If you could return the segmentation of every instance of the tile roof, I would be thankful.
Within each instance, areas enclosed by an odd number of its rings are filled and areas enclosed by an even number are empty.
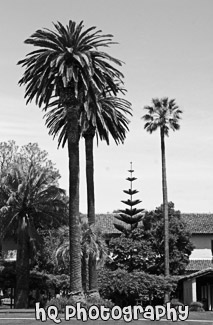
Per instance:
[[[117,214],[112,214],[106,213],[108,214],[96,214],[96,225],[101,229],[104,234],[117,234],[121,233],[114,227],[114,223],[123,224],[124,224],[123,222],[116,219],[113,217]]]
[[[190,214],[183,213],[181,215],[186,223],[187,225],[188,230],[193,234],[213,234],[213,214],[202,214],[188,213]],[[116,234],[121,233],[114,227],[114,223],[126,225],[121,221],[116,219],[113,217],[117,214],[112,214],[108,213],[106,214],[97,214],[96,217],[96,222],[97,224],[105,234]]]
[[[213,261],[211,260],[190,260],[189,263],[186,268],[186,271],[199,271],[204,269],[211,268],[213,269]]]
[[[188,228],[192,234],[213,234],[213,214],[201,214],[189,213],[191,214],[182,213],[181,215],[186,223]]]
[[[115,218],[116,215],[118,215],[118,213],[111,213],[113,214],[108,213],[106,214],[96,214],[96,225],[101,229],[103,233],[107,235],[114,234],[120,234],[121,232],[115,228],[114,223],[119,224],[126,226],[126,224],[122,221]],[[139,224],[141,223],[140,221]]]
[[[212,267],[208,267],[208,268],[203,269],[193,273],[186,275],[181,276],[180,280],[183,280],[192,278],[196,277],[195,278],[209,274],[213,274],[213,269]]]

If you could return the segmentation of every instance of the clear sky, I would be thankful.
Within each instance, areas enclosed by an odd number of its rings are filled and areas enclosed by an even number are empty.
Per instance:
[[[121,201],[127,197],[122,191],[130,187],[125,178],[129,176],[127,171],[132,160],[136,179],[133,186],[140,191],[136,197],[142,200],[141,207],[149,211],[162,203],[160,135],[158,131],[149,135],[143,128],[141,117],[144,113],[143,107],[150,104],[153,97],[165,97],[174,98],[183,112],[180,131],[173,133],[166,140],[168,198],[175,203],[175,207],[183,212],[213,212],[213,127],[213,105],[212,101],[213,87],[213,0],[107,0],[65,0],[61,1],[51,0],[6,0],[1,2],[0,21],[1,44],[0,77],[0,141],[14,140],[20,145],[36,141],[41,148],[47,150],[51,160],[55,163],[61,174],[60,186],[68,190],[68,161],[66,148],[57,150],[57,142],[50,137],[42,119],[43,114],[33,103],[26,106],[24,96],[24,88],[17,85],[24,70],[15,64],[33,49],[23,43],[35,30],[45,27],[53,29],[52,22],[59,21],[65,25],[69,19],[77,22],[84,21],[85,27],[96,26],[105,33],[111,33],[119,44],[104,50],[125,62],[122,71],[125,76],[125,86],[128,91],[126,97],[132,104],[134,117],[131,119],[130,130],[124,145],[117,146],[111,141],[110,147],[101,142],[95,149],[95,176],[96,212],[111,212],[116,209],[125,207]],[[86,194],[84,144],[82,138],[81,143],[81,160],[80,211],[86,213]]]

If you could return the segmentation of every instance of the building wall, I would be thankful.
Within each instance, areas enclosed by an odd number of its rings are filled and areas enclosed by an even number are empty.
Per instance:
[[[209,234],[200,235],[196,234],[193,234],[191,239],[196,248],[193,250],[190,256],[190,259],[212,259],[212,245],[213,235]]]

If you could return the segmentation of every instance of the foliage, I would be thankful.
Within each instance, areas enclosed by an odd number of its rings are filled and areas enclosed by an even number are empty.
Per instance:
[[[69,229],[67,225],[55,229],[42,231],[43,243],[43,248],[41,254],[38,256],[36,269],[39,271],[44,270],[49,273],[58,274],[68,274],[69,270]],[[87,264],[90,252],[96,259],[98,267],[102,266],[106,258],[107,254],[107,247],[103,238],[102,234],[100,230],[97,226],[89,226],[86,218],[81,216],[80,220],[81,230],[81,253],[82,259],[86,258]]]
[[[0,145],[1,154],[0,159],[0,174],[1,178],[0,189],[0,203],[1,215],[2,215],[0,227],[1,233],[1,238],[3,237],[8,224],[10,223],[8,219],[10,217],[4,218],[3,210],[4,211],[8,210],[9,206],[9,201],[12,202],[12,198],[9,200],[10,195],[17,199],[17,191],[19,185],[19,196],[23,195],[27,182],[31,189],[29,188],[28,194],[25,192],[29,204],[29,197],[33,195],[39,197],[35,190],[36,186],[39,191],[47,185],[51,186],[58,187],[58,181],[60,177],[59,171],[55,167],[51,160],[48,159],[48,153],[44,150],[40,149],[37,143],[30,143],[20,147],[13,141],[9,141],[7,142],[1,142]],[[35,221],[37,223],[36,227],[45,227],[45,219],[38,216]],[[51,223],[49,219],[49,225],[55,225],[57,218],[52,218]],[[34,187],[34,193],[30,190]],[[29,181],[25,180],[30,177]],[[37,201],[34,205],[38,205]],[[62,221],[61,217],[59,221]],[[21,177],[25,179],[20,179]],[[15,182],[16,177],[16,184]]]
[[[19,148],[16,144],[14,140],[11,140],[7,142],[0,142],[0,153],[1,151],[0,160],[0,173],[1,177],[5,176],[10,169],[13,164],[18,162],[19,158],[18,150]]]
[[[1,239],[7,234],[17,236],[17,223],[20,215],[26,215],[32,244],[38,238],[34,229],[42,229],[56,227],[60,224],[67,223],[67,209],[65,192],[58,187],[58,180],[61,176],[52,162],[48,159],[48,155],[46,151],[40,149],[36,143],[30,143],[21,147],[17,146],[14,141],[0,143],[1,153],[1,174],[0,191]]]
[[[170,202],[168,204],[169,228],[169,234],[170,266],[170,272],[174,275],[179,274],[183,274],[187,265],[189,261],[189,257],[194,247],[191,241],[191,234],[187,228],[187,226],[183,219],[182,219],[180,211],[174,209],[174,203]],[[162,272],[163,274],[164,264],[164,237],[162,236],[164,227],[163,212],[163,207],[162,205],[153,211],[147,213],[143,221],[144,226],[144,230],[152,240],[152,249],[156,252],[157,256],[156,272],[159,268],[159,273]]]
[[[112,80],[119,80],[124,76],[111,63],[121,66],[122,62],[101,51],[98,51],[100,47],[107,47],[112,44],[112,35],[102,35],[100,30],[96,31],[94,26],[84,30],[83,20],[78,24],[70,20],[67,26],[63,26],[60,22],[54,24],[55,31],[47,29],[43,30],[38,30],[24,42],[30,44],[39,48],[39,49],[28,54],[26,58],[17,63],[26,68],[23,78],[19,82],[21,86],[23,84],[27,86],[25,95],[28,103],[34,99],[39,106],[43,104],[47,107],[50,102],[52,97],[61,95],[62,88],[66,89],[72,87],[76,98],[80,99],[85,108],[85,110],[89,115],[88,106],[89,100],[95,99],[95,94],[101,94],[107,84],[111,90],[116,91],[117,87]]]
[[[131,115],[131,103],[124,99],[107,94],[106,97],[102,95],[97,96],[98,105],[101,109],[94,109],[94,105],[92,102],[90,105],[91,112],[90,114],[94,116],[92,124],[94,128],[96,134],[97,140],[105,140],[109,145],[109,136],[110,134],[116,143],[116,144],[123,143],[125,139],[128,128],[129,121],[126,116],[127,114]],[[67,141],[67,133],[66,129],[67,127],[66,116],[64,113],[64,109],[62,105],[59,100],[55,100],[48,105],[48,111],[45,115],[46,124],[49,130],[49,134],[55,138],[56,135],[58,135],[58,146],[62,145],[63,148]],[[85,136],[91,127],[91,123],[89,123],[88,118],[88,114],[83,109],[80,114],[79,122],[81,127],[81,135]]]
[[[164,270],[164,240],[163,231],[164,227],[163,212],[162,206],[150,212],[146,213],[143,219],[143,226],[132,231],[127,237],[123,234],[118,238],[112,238],[109,243],[109,249],[112,254],[112,259],[107,262],[107,266],[114,270],[118,268],[123,268],[130,272],[134,270],[147,272],[153,274],[163,274]],[[189,259],[193,246],[190,240],[190,233],[187,231],[185,222],[183,220],[179,211],[174,210],[174,205],[171,201],[169,204],[169,229],[170,237],[169,235],[170,258],[170,271],[172,275],[182,274],[184,271]]]
[[[64,312],[66,305],[69,305],[76,306],[76,301],[72,299],[72,297],[61,296],[60,298],[52,298],[51,300],[47,301],[46,308],[47,308],[52,305],[56,306],[59,312]],[[112,308],[114,304],[109,300],[107,299],[90,297],[86,297],[86,300],[83,302],[81,302],[81,307],[83,307],[86,309],[87,309],[92,306],[95,305],[98,307],[103,306],[110,308]]]
[[[46,167],[45,169],[39,168],[36,165],[30,164],[28,170],[25,165],[14,165],[10,171],[8,171],[7,175],[1,179],[0,188],[1,204],[0,211],[3,224],[2,233],[3,237],[9,229],[10,230],[12,225],[14,225],[21,216],[26,218],[32,239],[35,234],[35,229],[48,227],[49,228],[58,226],[62,222],[67,222],[67,208],[65,191],[59,188],[53,183],[50,182],[52,177],[51,173],[48,173]],[[13,229],[17,227],[15,225]]]
[[[144,108],[147,112],[143,117],[146,123],[145,123],[144,127],[147,131],[151,133],[159,128],[163,129],[163,133],[167,136],[169,135],[169,130],[172,129],[173,131],[178,130],[179,130],[180,127],[179,122],[182,112],[179,108],[175,102],[175,98],[170,100],[166,97],[161,99],[156,98],[152,99],[152,106],[145,106]]]
[[[69,272],[69,265],[67,264],[57,263],[57,262],[53,256],[53,252],[59,240],[58,231],[60,230],[56,228],[54,229],[46,230],[41,230],[39,231],[39,235],[42,239],[42,250],[38,251],[35,257],[34,269],[38,272],[45,272],[49,274],[68,274]],[[59,227],[63,229],[63,226]]]
[[[124,234],[117,238],[112,238],[109,243],[109,251],[111,252],[112,258],[107,260],[107,265],[110,269],[115,270],[118,268],[126,269],[128,272],[132,272],[134,270],[149,272],[155,266],[156,260],[156,252],[152,251],[151,242],[147,240],[143,230],[143,228],[139,227],[131,232],[128,237]]]
[[[107,254],[107,247],[102,233],[100,229],[97,225],[89,225],[87,220],[85,218],[81,218],[81,240],[82,252],[85,252],[87,258],[89,258],[89,255],[91,255],[96,259],[98,267],[102,266],[105,261]]]
[[[11,165],[7,162],[9,168],[6,174],[3,170],[0,186],[0,202],[1,238],[8,236],[16,236],[17,242],[16,281],[16,308],[22,308],[27,307],[28,302],[30,259],[32,260],[38,248],[41,243],[41,239],[38,234],[38,229],[55,227],[62,223],[67,222],[67,199],[64,190],[60,189],[57,185],[59,175],[57,170],[53,166],[52,162],[47,160],[47,153],[39,149],[37,144],[30,144],[23,146],[19,152],[16,146],[15,154],[18,155],[13,159]],[[8,146],[3,144],[5,151],[7,157],[8,151]],[[2,164],[3,168],[6,165]]]
[[[67,296],[63,296],[59,298],[56,298],[56,297],[49,299],[51,300],[48,300],[45,307],[46,307],[46,310],[49,306],[53,306],[57,307],[59,313],[60,312],[64,312],[65,310],[66,305],[70,305],[74,304],[74,301],[73,300],[66,297]]]
[[[139,199],[133,200],[133,195],[137,194],[138,192],[137,190],[133,190],[132,188],[132,184],[137,178],[133,177],[132,163],[131,162],[131,167],[129,171],[130,175],[131,176],[126,179],[130,182],[130,188],[127,190],[122,191],[130,196],[131,197],[127,200],[123,200],[121,201],[129,207],[124,210],[119,210],[119,214],[115,216],[115,218],[124,222],[124,225],[114,223],[115,228],[127,235],[130,231],[134,230],[138,225],[142,218],[142,214],[140,213],[145,210],[143,209],[139,209],[135,207],[137,205],[142,202]]]
[[[165,290],[171,292],[171,293],[175,291],[177,283],[177,280],[171,277],[167,278],[160,276],[152,275],[142,272],[135,271],[130,273],[123,269],[117,269],[114,271],[104,268],[99,271],[99,287],[100,293],[103,297],[111,300],[117,305],[124,306],[131,305],[135,305],[137,299],[141,299],[145,303],[160,303],[163,298]]]
[[[197,302],[191,302],[190,305],[189,310],[191,311],[204,312],[203,303],[201,302],[195,301]]]
[[[68,275],[64,274],[59,275],[49,274],[43,271],[44,272],[40,272],[36,270],[32,270],[30,273],[30,288],[33,289],[38,289],[43,290],[53,288],[56,290],[68,290],[69,286],[69,280],[70,280]]]
[[[177,308],[176,309],[180,306],[184,307],[184,304],[178,300],[176,299],[172,299],[171,303],[171,307]]]
[[[52,184],[58,185],[58,181],[60,177],[59,171],[55,167],[51,160],[48,159],[48,155],[47,151],[40,149],[37,143],[29,143],[25,145],[21,146],[16,145],[15,140],[11,140],[7,142],[0,142],[0,149],[1,153],[0,160],[0,173],[2,177],[6,175],[15,165],[19,165],[23,166],[23,169],[27,171],[30,165],[35,166],[37,170],[46,171],[49,182]]]

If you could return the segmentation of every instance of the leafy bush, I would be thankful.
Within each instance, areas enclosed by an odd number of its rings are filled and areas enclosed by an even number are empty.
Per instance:
[[[189,309],[190,311],[194,311],[203,312],[204,311],[203,304],[204,303],[200,302],[196,301],[198,302],[193,302],[190,304],[190,308]]]
[[[53,306],[57,307],[58,311],[60,312],[64,312],[66,304],[67,305],[72,305],[74,303],[72,299],[65,297],[61,297],[59,298],[53,298],[48,301],[47,300],[46,309],[48,308],[48,307],[53,305]]]
[[[53,298],[47,302],[46,307],[47,308],[51,305],[52,305],[56,306],[59,312],[61,313],[65,311],[66,304],[67,305],[77,306],[76,305],[76,301],[72,299],[74,298],[68,297],[63,297],[63,296],[59,298]],[[99,306],[97,307],[104,306],[110,308],[112,308],[114,305],[111,301],[107,299],[91,297],[87,297],[85,302],[81,302],[81,306],[87,309],[91,306],[94,305]]]
[[[176,307],[182,306],[183,308],[184,304],[176,299],[173,299],[171,302],[171,307],[178,308]]]
[[[129,273],[123,269],[118,269],[114,271],[110,270],[106,268],[99,271],[99,287],[100,293],[103,298],[112,300],[115,304],[120,306],[135,305],[137,299],[141,299],[143,302],[143,304],[151,304],[163,303],[164,293],[165,291],[172,292],[176,289],[177,284],[177,280],[170,277],[166,279],[162,276],[151,275],[143,272],[133,272]]]
[[[99,307],[102,306],[104,306],[108,308],[112,308],[114,305],[114,304],[111,300],[102,298],[100,297],[101,298],[92,297],[88,297],[86,300],[88,308],[89,307],[93,305],[95,305]]]

